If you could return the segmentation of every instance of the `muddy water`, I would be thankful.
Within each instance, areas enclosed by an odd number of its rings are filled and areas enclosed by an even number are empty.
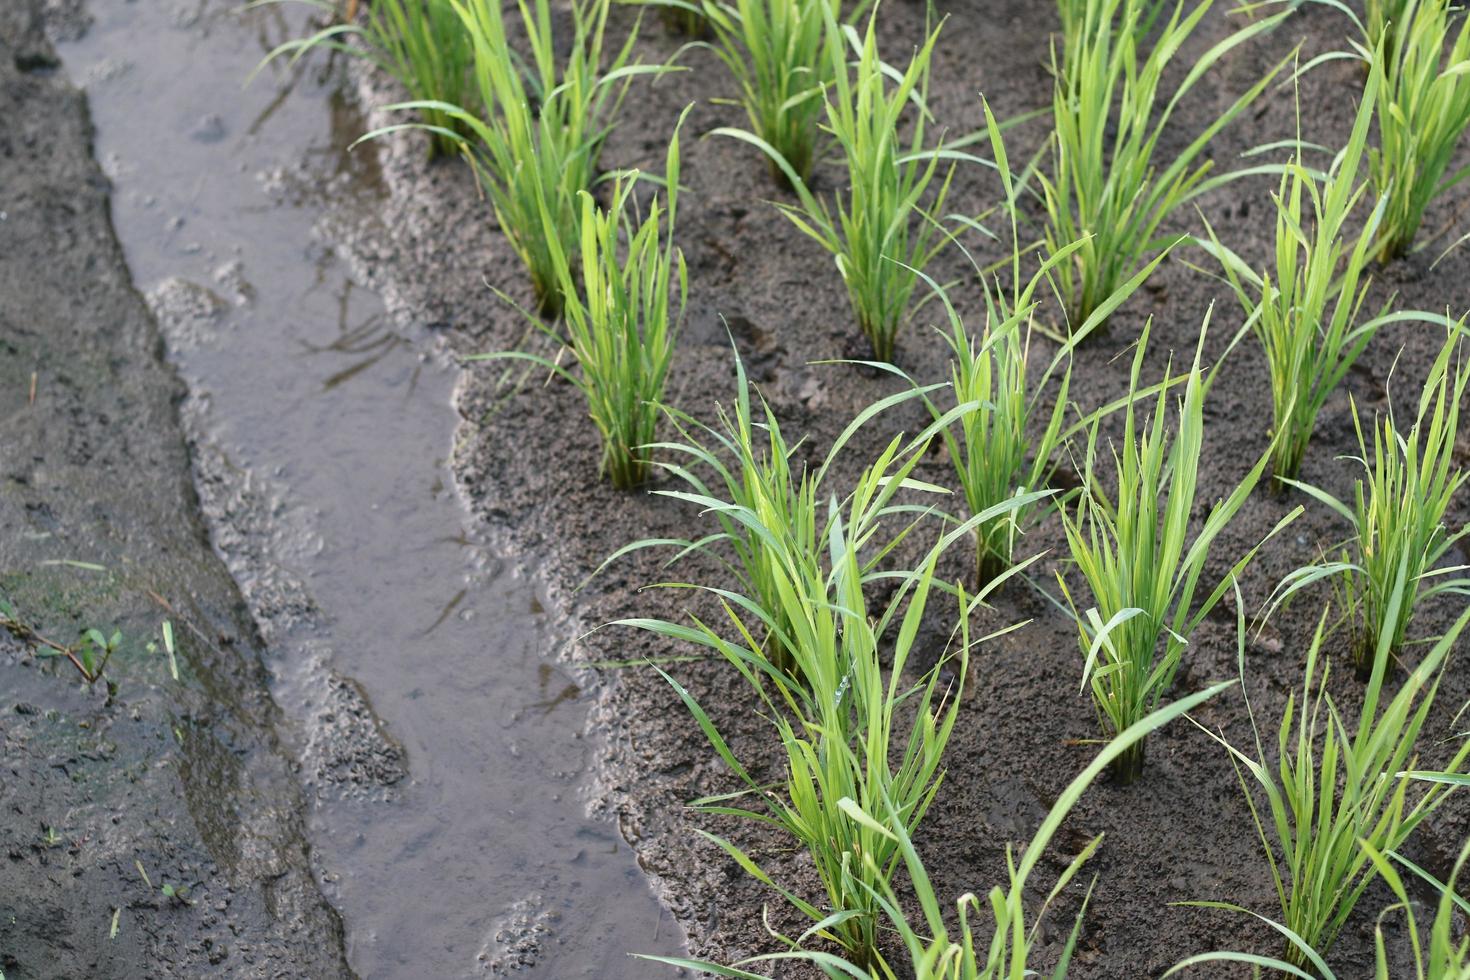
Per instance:
[[[271,646],[275,695],[285,709],[313,808],[311,826],[317,876],[346,921],[351,965],[366,977],[491,976],[633,978],[647,974],[625,951],[675,951],[679,940],[615,828],[586,818],[580,790],[594,748],[582,740],[586,707],[576,683],[556,666],[556,645],[566,634],[538,600],[535,585],[477,543],[445,463],[457,420],[451,404],[457,372],[437,355],[435,339],[423,325],[389,323],[379,302],[333,244],[344,225],[371,221],[376,184],[371,151],[343,151],[362,125],[340,98],[339,75],[318,59],[295,70],[267,69],[246,89],[241,82],[269,48],[304,29],[302,13],[263,9],[241,16],[237,0],[91,0],[92,29],[61,49],[70,75],[87,89],[97,133],[96,154],[116,186],[112,213],[136,283],[149,297],[192,394],[184,413],[194,446],[201,497],[216,540]]]

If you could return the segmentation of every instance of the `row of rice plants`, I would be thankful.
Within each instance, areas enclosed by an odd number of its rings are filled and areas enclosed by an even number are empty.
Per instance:
[[[471,159],[506,234],[528,268],[550,335],[566,344],[577,365],[546,363],[583,391],[604,441],[603,468],[618,486],[635,486],[656,465],[691,488],[659,492],[698,505],[715,525],[709,535],[678,542],[636,541],[731,559],[731,582],[702,584],[724,611],[721,622],[629,620],[627,624],[718,652],[748,683],[785,751],[785,792],[757,783],[696,699],[669,676],[703,732],[745,788],[695,806],[779,826],[809,851],[827,894],[821,900],[788,891],[730,841],[718,843],[813,922],[761,961],[802,958],[834,977],[1021,977],[1032,940],[1020,892],[1067,811],[1104,767],[1125,783],[1141,775],[1146,734],[1229,687],[1220,684],[1163,707],[1192,630],[1232,589],[1259,544],[1196,600],[1211,546],[1271,465],[1277,485],[1298,487],[1352,521],[1356,534],[1343,558],[1298,571],[1281,584],[1273,606],[1323,579],[1336,579],[1368,685],[1353,739],[1318,675],[1328,612],[1307,654],[1301,708],[1291,699],[1280,722],[1280,776],[1271,776],[1264,749],[1229,752],[1271,802],[1258,826],[1282,906],[1283,960],[1222,951],[1179,964],[1231,958],[1310,976],[1370,881],[1382,875],[1402,897],[1396,849],[1464,777],[1470,742],[1437,774],[1414,771],[1415,747],[1464,615],[1394,693],[1386,685],[1415,601],[1470,587],[1437,565],[1461,535],[1445,530],[1442,515],[1466,478],[1451,457],[1469,370],[1459,354],[1462,322],[1391,310],[1359,323],[1366,265],[1410,248],[1428,201],[1464,176],[1446,170],[1470,115],[1464,26],[1441,69],[1449,9],[1444,0],[1375,5],[1354,52],[1369,68],[1354,134],[1325,173],[1308,168],[1298,139],[1290,161],[1211,178],[1207,143],[1258,99],[1291,59],[1276,64],[1167,164],[1154,154],[1179,100],[1231,50],[1286,22],[1290,5],[1214,44],[1166,99],[1158,92],[1165,69],[1213,5],[1133,0],[1061,0],[1049,173],[1032,168],[1040,191],[1013,180],[994,116],[976,139],[929,145],[928,68],[943,26],[933,27],[903,70],[880,59],[874,15],[839,4],[775,0],[673,5],[710,23],[718,52],[735,76],[751,128],[718,131],[759,147],[797,199],[780,210],[834,256],[859,325],[880,361],[891,361],[920,281],[931,287],[950,319],[951,383],[913,386],[858,416],[814,474],[797,468],[775,418],[739,373],[735,410],[709,426],[662,402],[687,277],[673,238],[679,175],[677,129],[666,162],[664,207],[631,217],[633,175],[618,181],[607,209],[590,197],[600,149],[632,77],[673,70],[632,60],[633,35],[604,54],[609,0],[575,1],[571,50],[558,58],[547,0],[517,0],[531,60],[517,56],[493,0],[447,0],[472,50],[471,91],[455,103],[416,81],[431,70],[378,61],[408,85],[419,128]],[[943,749],[957,718],[959,693],[940,679],[969,673],[972,609],[1031,560],[1016,556],[1017,530],[1055,510],[1093,605],[1084,610],[1061,585],[1081,634],[1083,688],[1090,688],[1108,745],[1062,796],[1001,889],[959,900],[960,933],[951,935],[912,841],[941,784]],[[1161,231],[1187,201],[1246,172],[1280,173],[1275,279],[1229,250],[1209,228],[1195,244],[1219,263],[1238,298],[1271,366],[1273,421],[1268,449],[1190,540],[1210,380],[1198,350],[1188,371],[1145,387],[1141,378],[1148,328],[1136,347],[1129,393],[1066,428],[1059,405],[1046,417],[1038,393],[1054,373],[1066,392],[1071,354],[1184,238]],[[1380,325],[1403,318],[1437,320],[1450,330],[1409,435],[1377,423],[1354,507],[1295,481],[1318,410]],[[956,166],[979,161],[964,148],[988,136],[1012,220],[1012,290],[986,285],[987,326],[978,343],[924,266],[955,239],[942,212]],[[895,436],[847,489],[831,487],[830,461],[890,407],[917,397],[934,418],[913,440]],[[1035,388],[1025,370],[1043,282],[1055,293],[1071,335]],[[932,593],[956,599],[949,652],[913,682],[903,679]],[[934,500],[950,493],[911,474],[933,440],[946,443],[968,513],[943,516]],[[383,50],[442,21],[444,5],[427,0],[397,26],[371,12],[363,50]],[[1024,193],[1038,193],[1045,212],[1042,260],[1024,287],[1015,214]],[[958,541],[974,542],[977,591],[938,579],[939,559]],[[1083,434],[1083,488],[1066,496],[1046,486],[1059,454]],[[847,166],[847,189],[828,200],[807,185],[830,146]],[[1124,411],[1114,482],[1101,480],[1100,419]],[[1467,955],[1436,918],[1427,963],[1462,970]],[[916,567],[892,568],[899,544],[931,523],[944,516]],[[925,922],[906,920],[896,877],[903,867]],[[292,56],[351,34],[344,24],[299,43]],[[875,609],[863,587],[881,577],[895,587]],[[902,703],[918,703],[915,725],[901,733],[895,717]],[[1355,235],[1349,220],[1365,199],[1377,202]],[[1095,842],[1063,873],[1052,894],[1072,880]],[[683,440],[657,441],[659,412]],[[699,966],[722,976],[757,976],[745,967]],[[1178,387],[1178,422],[1168,433],[1170,394]]]

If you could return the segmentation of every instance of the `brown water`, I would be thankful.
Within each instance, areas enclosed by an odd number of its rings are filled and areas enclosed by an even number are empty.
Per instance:
[[[458,420],[451,404],[457,370],[438,357],[436,340],[422,324],[393,324],[336,244],[371,224],[376,183],[371,150],[343,151],[362,125],[340,95],[340,72],[316,58],[292,71],[277,66],[241,87],[265,51],[304,30],[303,7],[240,12],[239,0],[91,0],[92,28],[62,50],[69,75],[87,89],[97,133],[96,154],[115,184],[112,214],[134,277],[161,313],[173,360],[191,389],[184,416],[196,445],[197,474],[215,538],[271,644],[273,684],[314,805],[310,830],[318,879],[346,922],[351,964],[365,977],[454,977],[515,972],[527,978],[634,978],[648,973],[627,951],[675,953],[681,940],[614,827],[586,817],[582,787],[596,747],[584,740],[585,696],[556,659],[568,630],[544,610],[533,581],[478,543],[445,462]]]

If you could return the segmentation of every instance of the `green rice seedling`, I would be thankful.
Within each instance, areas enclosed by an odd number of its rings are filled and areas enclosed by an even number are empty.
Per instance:
[[[1015,980],[1036,974],[1027,964],[1037,943],[1040,923],[1051,903],[1071,882],[1103,839],[1099,834],[1068,863],[1038,908],[1027,893],[1028,882],[1072,808],[1096,777],[1147,735],[1236,683],[1231,681],[1218,684],[1154,711],[1114,739],[1061,793],[1018,861],[1008,847],[1008,883],[991,887],[984,901],[971,892],[957,900],[955,917],[947,919],[900,810],[886,798],[881,809],[867,809],[850,797],[839,801],[842,811],[880,839],[890,841],[902,857],[923,916],[919,923],[911,920],[890,880],[877,875],[880,891],[874,898],[909,959],[903,974],[886,963],[864,964],[802,946],[806,937],[785,940],[786,950],[758,955],[731,966],[664,957],[642,957],[656,962],[743,980],[766,980],[766,976],[746,969],[778,965],[786,961],[803,961],[821,969],[828,977],[861,980],[895,980],[902,975],[918,980]],[[1051,977],[1061,980],[1067,975],[1086,909],[1085,900]],[[864,855],[864,863],[874,862],[872,855]],[[1033,907],[1028,929],[1028,906]]]
[[[796,561],[775,563],[781,621],[746,597],[725,589],[709,589],[721,602],[728,630],[694,617],[692,625],[640,618],[621,622],[673,639],[693,643],[722,655],[746,679],[786,752],[785,786],[763,786],[734,755],[701,705],[677,681],[670,680],[721,758],[743,786],[738,792],[693,802],[699,810],[771,823],[786,830],[808,851],[827,893],[823,904],[782,889],[783,897],[813,921],[812,933],[836,943],[864,964],[881,962],[877,946],[879,885],[893,876],[901,858],[895,842],[845,813],[838,804],[846,797],[874,810],[891,799],[900,823],[911,831],[926,813],[941,780],[940,761],[958,710],[958,691],[941,687],[942,668],[964,677],[971,642],[967,620],[976,602],[959,589],[959,644],[913,684],[904,680],[930,594],[937,587],[935,565],[956,534],[944,534],[916,571],[890,573],[897,586],[880,608],[872,609],[863,587],[868,577],[855,528],[873,528],[900,488],[937,492],[909,476],[920,455],[896,438],[860,477],[845,504],[831,497],[822,542],[825,560],[815,568]],[[778,629],[788,631],[782,639],[801,681],[772,665],[756,635]],[[743,869],[767,885],[775,884],[757,862],[729,841],[711,836]],[[905,739],[894,716],[905,701],[918,706]],[[732,509],[732,517],[757,524],[759,516]]]
[[[666,155],[664,203],[654,198],[645,216],[634,217],[637,171],[617,177],[609,209],[601,209],[587,190],[579,191],[581,210],[579,252],[573,257],[562,247],[556,217],[543,200],[543,239],[564,305],[564,332],[533,317],[532,321],[549,337],[568,346],[577,365],[575,372],[552,359],[517,351],[470,356],[467,360],[516,358],[532,361],[575,385],[586,397],[590,415],[602,438],[601,469],[618,488],[631,488],[645,481],[663,392],[688,291],[687,270],[682,252],[674,245],[680,166],[679,131],[688,112],[687,107],[675,128]]]
[[[1273,488],[1296,477],[1322,407],[1380,327],[1387,323],[1419,316],[1411,313],[1390,313],[1387,306],[1372,318],[1358,322],[1371,279],[1366,272],[1386,202],[1381,199],[1356,232],[1356,241],[1349,240],[1352,217],[1368,188],[1357,180],[1372,117],[1371,104],[1378,78],[1369,79],[1367,96],[1361,105],[1349,141],[1324,177],[1303,166],[1300,156],[1285,167],[1273,200],[1276,209],[1275,270],[1254,271],[1242,258],[1222,244],[1207,220],[1208,241],[1194,241],[1218,260],[1247,317],[1247,324],[1262,345],[1269,373],[1272,404]]]
[[[1087,23],[1087,8],[1090,0],[1058,0],[1058,10],[1063,36],[1069,40],[1076,37]],[[1138,17],[1130,22],[1135,41],[1141,44],[1145,41],[1172,0],[1146,0]]]
[[[291,64],[315,50],[324,49],[361,57],[400,82],[414,100],[466,105],[472,97],[471,68],[474,56],[471,39],[450,0],[373,0],[361,22],[349,20],[329,25],[305,38],[294,39],[271,49],[260,66],[287,55]],[[430,156],[458,152],[458,142],[453,136],[432,131],[439,128],[462,137],[469,136],[467,127],[442,110],[425,106],[419,113],[430,132]],[[337,5],[327,0],[258,0],[246,8],[291,2],[305,4],[335,17]]]
[[[1264,539],[1240,558],[1209,595],[1196,606],[1195,595],[1213,542],[1244,503],[1267,465],[1269,448],[1226,499],[1215,502],[1193,543],[1186,542],[1191,516],[1196,511],[1198,469],[1203,447],[1203,403],[1207,386],[1197,351],[1189,372],[1173,438],[1166,437],[1167,391],[1160,388],[1151,419],[1139,425],[1136,399],[1127,403],[1122,441],[1112,448],[1116,478],[1116,500],[1106,497],[1099,472],[1098,421],[1091,425],[1085,461],[1083,489],[1074,508],[1060,510],[1072,560],[1090,589],[1095,605],[1082,615],[1059,572],[1058,579],[1078,624],[1084,657],[1082,689],[1090,687],[1101,724],[1110,733],[1122,732],[1153,710],[1170,687],[1193,628],[1207,616],[1264,543],[1301,512],[1293,509]],[[1113,772],[1116,781],[1127,785],[1142,773],[1146,743],[1141,740],[1119,757]],[[1133,362],[1130,389],[1136,392],[1149,329],[1145,328]],[[1209,319],[1201,329],[1202,346]]]
[[[641,65],[630,60],[637,27],[604,64],[604,41],[611,0],[576,0],[571,4],[572,34],[566,55],[559,63],[550,0],[516,0],[530,55],[528,61],[510,46],[499,0],[450,0],[473,44],[473,79],[479,109],[431,100],[412,100],[388,108],[440,112],[470,133],[417,123],[383,127],[365,136],[364,140],[405,128],[422,128],[455,142],[472,163],[502,231],[528,270],[542,314],[553,317],[561,313],[563,298],[552,239],[565,251],[581,240],[580,219],[585,210],[578,195],[592,186],[601,149],[633,76],[668,71],[667,66]]]
[[[827,125],[846,158],[849,188],[831,205],[810,190],[791,160],[757,133],[724,127],[714,132],[744,140],[762,149],[791,183],[799,198],[798,205],[776,205],[795,225],[834,256],[860,327],[879,361],[892,361],[898,333],[906,318],[918,275],[948,239],[928,215],[941,212],[953,174],[953,160],[941,171],[942,151],[924,150],[929,114],[925,105],[932,52],[940,30],[935,28],[901,74],[878,59],[874,10],[851,65],[835,11],[819,3],[825,20],[832,79],[826,90]],[[899,122],[908,109],[915,115],[905,150]]]
[[[1470,753],[1470,738],[1465,738],[1438,780],[1411,780],[1417,744],[1451,651],[1470,617],[1468,608],[1388,701],[1382,672],[1376,672],[1367,690],[1355,733],[1350,736],[1347,722],[1325,688],[1329,666],[1320,653],[1329,613],[1325,608],[1308,652],[1301,694],[1289,696],[1278,730],[1279,763],[1273,775],[1248,696],[1246,700],[1257,742],[1253,756],[1212,735],[1229,751],[1254,818],[1280,904],[1281,922],[1267,921],[1288,940],[1283,959],[1294,975],[1310,978],[1309,966],[1330,977],[1323,959],[1366,889],[1385,869],[1382,855],[1396,851],[1456,787],[1450,777],[1463,776]],[[1227,960],[1272,965],[1260,957],[1242,959],[1245,954],[1216,952],[1194,957],[1174,969],[1193,963]],[[1265,793],[1267,804],[1264,815],[1257,806],[1251,783]],[[1240,912],[1249,911],[1226,903],[1190,903]],[[1242,676],[1244,671],[1243,615],[1238,655]],[[1391,639],[1386,632],[1378,641],[1385,650]],[[1410,793],[1414,782],[1423,782],[1428,788]]]
[[[1381,44],[1387,57],[1391,58],[1399,46],[1400,26],[1408,21],[1415,0],[1365,0],[1364,31],[1369,49],[1377,49]]]
[[[1369,172],[1375,193],[1387,201],[1375,253],[1383,262],[1404,255],[1411,249],[1429,202],[1470,175],[1470,166],[1449,173],[1454,154],[1470,121],[1470,18],[1461,17],[1457,31],[1452,23],[1450,0],[1407,0],[1401,5],[1399,25],[1378,43],[1383,46],[1371,49],[1355,43],[1359,55],[1369,66],[1370,79],[1377,78],[1376,94],[1372,99],[1379,131],[1379,145],[1369,153]],[[1453,32],[1453,42],[1446,53],[1445,41]]]
[[[915,396],[922,397],[938,386],[886,396],[864,409],[847,426],[815,470],[792,463],[800,445],[787,442],[775,414],[749,383],[743,362],[735,352],[736,398],[730,410],[718,406],[715,424],[706,424],[672,407],[663,408],[680,439],[652,444],[647,449],[669,455],[652,463],[683,483],[687,489],[657,489],[653,493],[694,505],[717,522],[718,530],[697,539],[641,539],[619,549],[606,562],[649,547],[675,547],[670,565],[691,554],[700,553],[726,565],[741,591],[770,622],[753,631],[759,648],[776,668],[800,681],[799,668],[787,645],[795,630],[781,595],[788,579],[817,577],[824,562],[827,532],[820,503],[827,498],[827,477],[853,436],[877,415]],[[865,579],[901,539],[874,541],[877,522],[898,512],[889,505],[899,485],[890,482],[879,499],[851,513],[847,531],[863,555],[860,570]],[[733,551],[733,564],[725,556]]]
[[[951,385],[955,406],[946,413],[925,397],[935,418],[950,421],[939,430],[963,493],[968,516],[993,511],[1015,494],[1045,489],[1058,464],[1055,452],[1072,435],[1092,422],[1090,415],[1065,428],[1073,348],[1129,297],[1168,252],[1162,252],[1116,291],[1060,346],[1039,377],[1030,375],[1031,337],[1039,287],[1049,282],[1053,269],[1083,245],[1079,241],[1048,255],[1028,280],[1023,276],[1013,183],[1003,138],[987,103],[984,112],[996,166],[1001,175],[1012,226],[1010,295],[971,258],[986,297],[986,326],[977,344],[943,287],[928,276],[922,276],[942,304],[950,329],[944,336],[951,349]],[[1030,506],[1007,512],[975,525],[976,589],[986,586],[1012,566],[1017,536],[1058,501],[1049,494]],[[1043,425],[1042,402],[1044,394],[1053,406]],[[1099,411],[1103,414],[1122,406],[1120,401]],[[1055,393],[1048,388],[1053,377],[1059,379]]]
[[[839,58],[845,53],[843,40],[828,30],[827,21],[843,22],[843,0],[700,0],[699,7],[716,39],[712,48],[729,70],[741,89],[738,101],[746,112],[751,132],[775,150],[802,183],[808,179],[830,138],[822,132],[824,90],[842,69],[834,62],[834,47]],[[768,160],[772,176],[790,189],[797,182],[772,160]],[[855,16],[868,4],[862,1],[847,17]]]
[[[1145,57],[1140,58],[1138,33],[1150,6],[1142,0],[1078,0],[1076,25],[1065,37],[1060,58],[1054,43],[1052,52],[1054,132],[1051,173],[1038,173],[1047,214],[1045,241],[1053,253],[1078,240],[1085,244],[1055,272],[1066,301],[1069,324],[1079,325],[1160,249],[1180,237],[1161,231],[1166,219],[1189,200],[1249,170],[1208,177],[1213,162],[1201,159],[1216,135],[1248,108],[1290,59],[1283,60],[1246,91],[1165,166],[1154,160],[1155,150],[1179,102],[1227,53],[1280,23],[1289,10],[1247,25],[1205,51],[1162,106],[1158,87],[1173,58],[1211,7],[1213,0],[1203,0],[1185,17],[1183,0],[1179,0]]]
[[[1296,592],[1326,578],[1340,581],[1347,615],[1351,624],[1353,658],[1361,678],[1386,668],[1375,659],[1380,653],[1392,659],[1400,654],[1414,608],[1433,596],[1444,594],[1470,596],[1469,565],[1438,566],[1470,532],[1470,524],[1453,530],[1443,523],[1453,499],[1470,478],[1470,473],[1454,464],[1459,417],[1470,381],[1470,364],[1464,357],[1465,320],[1450,324],[1448,336],[1426,380],[1412,428],[1406,436],[1397,432],[1392,411],[1374,425],[1371,457],[1355,403],[1352,411],[1361,454],[1352,459],[1363,467],[1364,476],[1356,482],[1353,500],[1348,504],[1318,488],[1303,483],[1291,483],[1348,520],[1354,532],[1341,559],[1308,566],[1289,574],[1278,588],[1270,609],[1290,599]]]

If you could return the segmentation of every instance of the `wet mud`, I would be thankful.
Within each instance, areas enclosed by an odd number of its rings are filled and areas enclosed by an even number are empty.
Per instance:
[[[120,631],[124,641],[96,685],[84,685],[73,665],[5,632],[0,637],[0,968],[10,980],[68,977],[348,976],[340,921],[311,876],[300,789],[276,729],[282,717],[267,692],[260,638],[226,569],[213,552],[202,524],[176,408],[184,389],[163,358],[159,332],[131,278],[109,219],[109,183],[92,158],[92,125],[85,100],[64,69],[46,32],[79,37],[86,23],[76,4],[15,0],[0,7],[0,583],[0,592],[28,627],[67,646],[85,627]],[[177,679],[162,648],[163,620],[175,629]]]
[[[385,235],[378,213],[383,189],[373,153],[345,151],[365,124],[343,93],[341,59],[267,65],[245,84],[268,50],[310,29],[312,11],[298,4],[242,12],[235,0],[169,6],[93,0],[87,33],[61,50],[68,67],[86,79],[98,131],[97,154],[115,184],[114,217],[132,269],[188,391],[180,410],[206,524],[265,641],[271,692],[282,708],[281,737],[299,761],[314,868],[324,893],[343,918],[349,965],[363,977],[632,977],[642,975],[635,962],[606,952],[646,943],[670,953],[680,950],[682,933],[658,904],[612,822],[588,815],[580,792],[596,749],[584,735],[589,700],[556,657],[564,627],[547,610],[534,580],[480,539],[448,467],[457,419],[451,403],[459,369],[440,353],[443,334],[414,311],[386,312],[356,243]]]
[[[741,124],[737,110],[710,101],[732,93],[725,72],[707,51],[682,54],[688,72],[634,87],[603,158],[605,168],[659,168],[674,120],[690,100],[678,237],[690,263],[690,299],[668,395],[673,404],[704,419],[732,396],[731,337],[788,434],[805,434],[818,455],[859,408],[896,389],[892,379],[816,360],[862,353],[832,261],[764,202],[781,198],[760,159],[740,143],[703,136],[718,125]],[[635,538],[697,535],[700,515],[647,492],[618,493],[597,478],[597,439],[578,392],[559,381],[477,364],[461,392],[456,477],[486,529],[535,565],[568,625],[568,656],[583,663],[659,658],[689,652],[626,629],[589,630],[623,616],[688,616],[687,593],[640,589],[671,576],[654,551],[622,561],[582,585],[608,554]],[[1097,876],[1072,975],[1123,980],[1157,975],[1184,956],[1218,947],[1276,954],[1276,937],[1248,918],[1173,903],[1221,899],[1273,914],[1277,898],[1234,772],[1224,751],[1202,730],[1181,722],[1152,738],[1145,780],[1129,788],[1097,784],[1074,810],[1034,886],[1037,904],[1072,854],[1098,833],[1106,836],[1084,877]],[[1030,585],[1010,588],[976,618],[980,631],[1026,620],[1029,625],[974,652],[970,691],[947,755],[948,776],[917,841],[941,896],[984,891],[1004,879],[1006,846],[1024,843],[1065,783],[1089,761],[1098,721],[1079,686],[1081,662],[1074,625],[1038,589],[1055,591],[1066,543],[1054,518],[1031,531],[1024,549],[1045,552]],[[698,954],[724,960],[776,948],[761,926],[764,904],[779,928],[798,924],[696,829],[730,835],[785,884],[816,897],[810,864],[783,839],[747,825],[690,814],[687,800],[737,788],[667,684],[648,668],[601,670],[593,722],[605,748],[594,807],[614,815]],[[464,355],[530,343],[522,316],[485,287],[492,285],[529,307],[526,278],[462,164],[425,162],[420,142],[405,135],[378,144],[390,240],[364,245],[388,306],[446,326],[452,346]],[[948,17],[935,60],[931,102],[940,121],[959,132],[981,125],[980,92],[1003,118],[1048,105],[1047,53],[1055,6],[1030,0],[939,4]],[[1128,349],[1152,318],[1147,378],[1191,357],[1212,302],[1205,360],[1219,358],[1242,319],[1232,295],[1182,262],[1204,259],[1183,249],[1114,317],[1109,333],[1078,352],[1071,396],[1083,407],[1102,404],[1127,390]],[[1350,398],[1364,411],[1409,410],[1444,334],[1435,327],[1403,324],[1383,331],[1323,411],[1302,477],[1342,497],[1355,478]],[[1261,354],[1248,337],[1229,355],[1209,400],[1200,499],[1227,494],[1266,448],[1269,395]],[[1174,153],[1252,82],[1301,44],[1303,59],[1343,43],[1349,25],[1329,11],[1312,9],[1259,42],[1232,53],[1184,103],[1159,153]],[[1277,718],[1300,673],[1324,593],[1284,611],[1247,650],[1244,684],[1261,719]],[[775,747],[739,677],[719,662],[669,667],[698,698],[750,767],[779,779]],[[1378,273],[1365,309],[1395,296],[1404,308],[1470,308],[1470,254],[1462,248],[1433,264],[1456,230]],[[1270,178],[1240,180],[1197,201],[1223,239],[1258,262],[1268,255],[1274,223]],[[1249,610],[1258,609],[1282,575],[1341,543],[1347,528],[1321,507],[1264,547],[1242,584]],[[1302,79],[1302,137],[1332,147],[1348,133],[1361,81],[1354,67],[1338,61]],[[1291,87],[1275,87],[1211,147],[1217,169],[1237,167],[1244,149],[1295,133],[1297,115]],[[1196,630],[1175,688],[1179,695],[1237,675],[1234,610],[1225,610]],[[1255,494],[1214,548],[1206,576],[1212,582],[1304,497]],[[1373,927],[1390,894],[1370,887],[1329,958],[1342,977],[1370,974]],[[1443,873],[1470,827],[1465,799],[1456,800],[1420,831],[1408,854]],[[922,382],[946,379],[945,344],[922,311],[899,341],[899,363]],[[1470,685],[1462,642],[1429,723],[1424,762],[1432,762]],[[879,18],[890,59],[922,36],[924,5],[889,0]],[[1239,689],[1198,711],[1198,723],[1242,745],[1252,736]],[[1068,888],[1041,928],[1040,968],[1057,957],[1086,883]],[[999,182],[976,167],[959,172],[951,208],[977,214],[1000,197]],[[848,453],[849,474],[899,430],[916,431],[925,420],[902,410],[873,425]],[[961,279],[955,298],[975,328],[984,309],[959,257],[941,258],[937,279]],[[683,43],[648,17],[638,51],[645,62],[668,59]],[[1219,3],[1178,63],[1183,67],[1236,23]],[[1337,642],[1330,691],[1349,713],[1358,710],[1359,690]],[[1439,633],[1461,609],[1452,599],[1427,605],[1414,621],[1418,637]],[[1010,159],[1030,160],[1047,138],[1044,121],[1010,131]],[[1425,229],[1456,228],[1464,194],[1452,193],[1432,208]],[[400,95],[378,78],[362,83],[365,103],[382,106]],[[942,571],[952,580],[966,575],[971,556],[956,548]],[[936,457],[921,465],[922,477],[948,484],[947,462]],[[950,627],[936,618],[924,640],[936,656]],[[1448,518],[1457,527],[1470,517],[1470,500],[1461,495]],[[680,577],[714,582],[716,570],[689,564]],[[828,191],[841,181],[839,169],[824,165],[816,179]],[[981,263],[1000,257],[994,243],[974,242]],[[1170,227],[1192,231],[1193,213],[1180,213]],[[631,27],[635,13],[618,11],[617,30]],[[1241,975],[1203,967],[1197,977]]]

